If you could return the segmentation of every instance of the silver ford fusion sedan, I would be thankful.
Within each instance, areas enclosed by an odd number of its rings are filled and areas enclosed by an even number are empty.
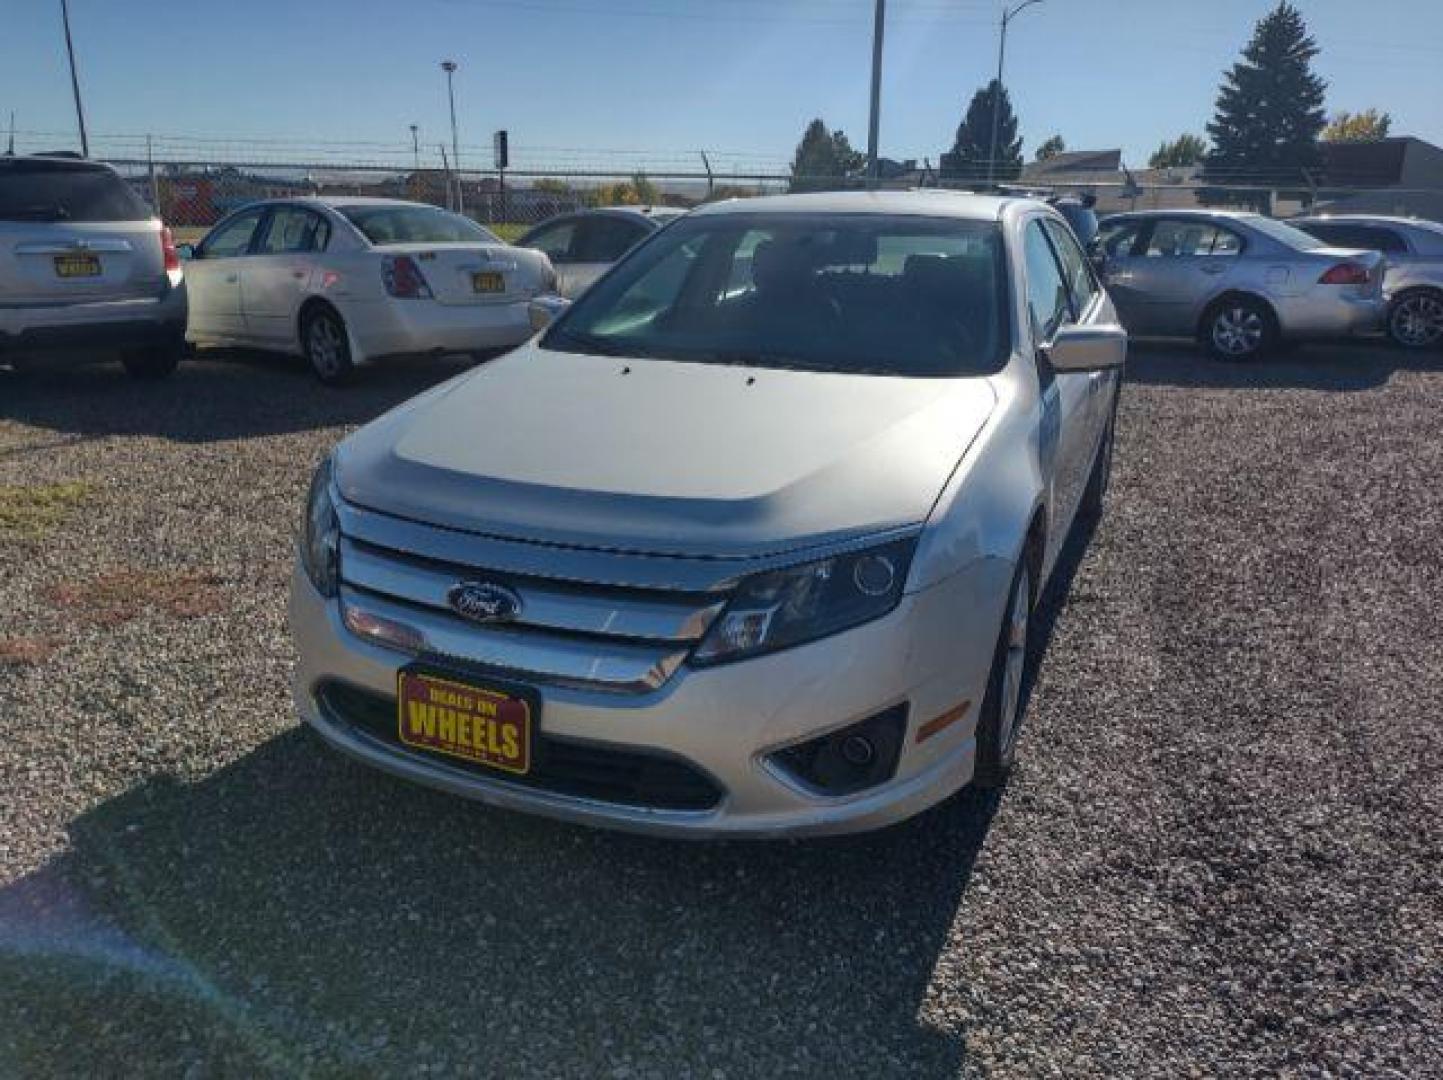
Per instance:
[[[430,390],[352,434],[316,472],[305,509],[290,610],[300,656],[294,687],[300,713],[332,745],[384,771],[489,803],[591,824],[684,836],[776,836],[872,830],[921,811],[970,783],[1001,784],[1012,764],[1029,662],[1029,618],[1075,516],[1099,513],[1108,478],[1125,333],[1064,218],[1038,201],[915,191],[768,197],[709,205],[643,242],[527,346]]]

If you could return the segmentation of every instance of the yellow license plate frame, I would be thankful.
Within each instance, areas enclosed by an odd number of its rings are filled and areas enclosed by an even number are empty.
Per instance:
[[[539,705],[534,693],[518,688],[475,682],[431,670],[408,667],[397,672],[397,736],[405,747],[517,776],[526,776],[533,768],[535,734]]]
[[[471,273],[473,292],[485,294],[496,294],[505,292],[505,277],[500,271],[480,271]]]

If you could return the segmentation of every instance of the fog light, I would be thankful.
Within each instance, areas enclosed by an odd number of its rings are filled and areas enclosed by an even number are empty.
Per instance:
[[[843,729],[786,748],[771,755],[772,763],[808,788],[820,794],[833,796],[855,793],[891,780],[895,773],[900,755],[907,717],[906,704],[896,706]]]

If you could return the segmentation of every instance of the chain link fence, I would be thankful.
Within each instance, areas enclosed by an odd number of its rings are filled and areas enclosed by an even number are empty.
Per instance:
[[[547,218],[584,207],[629,204],[689,207],[712,200],[800,190],[864,189],[869,184],[861,175],[792,178],[788,162],[757,153],[711,151],[656,153],[640,151],[513,146],[510,169],[478,168],[474,163],[491,160],[491,147],[460,146],[460,169],[446,146],[425,149],[419,139],[411,145],[102,135],[92,138],[93,155],[114,164],[182,238],[195,239],[231,211],[256,200],[307,195],[396,197],[459,210],[510,240]],[[1020,176],[1001,182],[1006,191],[1091,196],[1100,215],[1132,210],[1196,208],[1256,209],[1280,218],[1324,210],[1398,214],[1443,220],[1443,176],[1435,187],[1389,183],[1381,176],[1330,177],[1299,171],[1240,170],[1222,183],[1205,179],[1199,167],[1131,170],[1121,161],[1106,169],[1059,171],[1027,166]],[[887,189],[943,188],[992,191],[984,163],[972,163],[964,175],[941,176],[929,161],[885,161],[877,186]],[[57,133],[21,133],[17,153],[51,150],[69,141]]]

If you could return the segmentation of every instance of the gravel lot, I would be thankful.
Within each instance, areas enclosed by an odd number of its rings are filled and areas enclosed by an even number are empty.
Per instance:
[[[1014,782],[995,800],[973,795],[882,835],[801,845],[681,845],[582,830],[492,811],[400,784],[331,755],[290,715],[284,597],[292,525],[312,464],[342,432],[455,369],[444,365],[377,372],[346,392],[325,392],[288,363],[236,357],[192,363],[164,385],[136,386],[111,367],[0,378],[0,586],[0,1075],[420,1075],[677,1077],[1043,1075],[1443,1075],[1443,622],[1436,611],[1443,592],[1443,368],[1378,348],[1311,348],[1252,369],[1213,365],[1186,349],[1134,351],[1109,514],[1091,539],[1078,536],[1041,622],[1046,644]]]

